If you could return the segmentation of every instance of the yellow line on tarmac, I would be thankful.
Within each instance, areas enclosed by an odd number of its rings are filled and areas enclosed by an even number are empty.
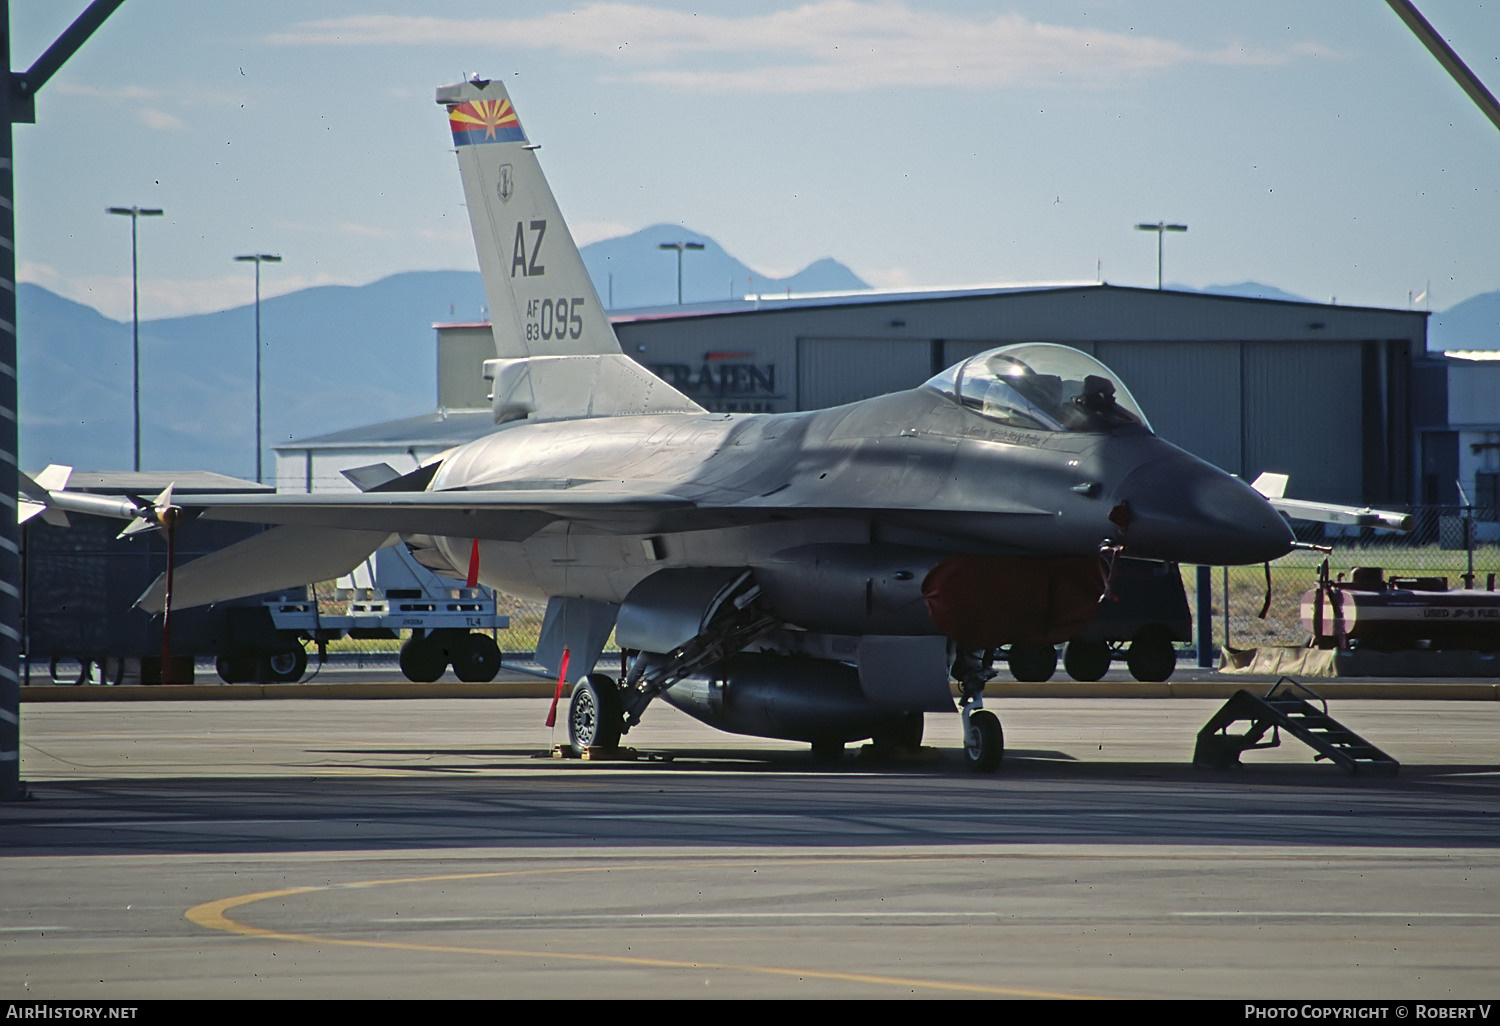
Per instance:
[[[192,907],[184,913],[186,919],[205,928],[260,939],[350,947],[583,962],[655,968],[709,970],[869,984],[879,986],[1041,999],[1088,999],[1085,995],[926,979],[776,966],[664,959],[599,954],[351,939],[279,931],[242,923],[228,915],[232,910],[262,901],[336,889],[486,879],[514,876],[610,872],[651,869],[649,865],[623,866],[602,866],[494,871],[395,878],[265,891],[215,900]],[[911,859],[861,858],[842,860],[797,860],[776,865],[827,864],[831,861],[858,863],[907,861]],[[761,860],[718,865],[762,865]]]

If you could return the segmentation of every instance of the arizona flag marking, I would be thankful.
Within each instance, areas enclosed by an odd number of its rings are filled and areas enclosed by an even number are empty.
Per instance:
[[[525,137],[513,107],[508,99],[471,101],[448,106],[450,126],[455,144],[459,146],[491,142],[525,141]]]

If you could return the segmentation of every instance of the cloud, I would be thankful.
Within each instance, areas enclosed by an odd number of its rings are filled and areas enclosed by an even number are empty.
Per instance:
[[[281,45],[394,46],[450,45],[459,38],[469,45],[541,49],[607,58],[624,65],[623,77],[683,91],[850,92],[887,86],[985,88],[1030,82],[1103,84],[1184,64],[1257,65],[1285,62],[1305,50],[1305,43],[1278,54],[1232,46],[1210,51],[1143,35],[1047,24],[1015,14],[973,15],[916,10],[899,0],[817,0],[784,10],[743,15],[698,14],[627,3],[599,2],[575,10],[522,18],[463,19],[419,16],[369,15],[303,21],[267,38]],[[704,57],[713,57],[713,67],[700,66]]]
[[[188,107],[244,105],[244,99],[219,91],[207,93],[202,90],[167,91],[136,85],[122,85],[106,87],[91,86],[74,82],[60,82],[51,90],[61,95],[85,99],[97,104],[104,104],[130,111],[144,126],[157,131],[187,131],[188,123],[182,118],[166,110],[165,106]]]
[[[162,131],[175,131],[184,130],[188,127],[185,122],[175,116],[157,109],[148,107],[140,109],[139,116],[142,122],[152,129]]]

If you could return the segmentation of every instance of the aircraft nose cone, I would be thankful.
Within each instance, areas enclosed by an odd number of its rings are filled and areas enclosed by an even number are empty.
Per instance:
[[[1287,523],[1258,492],[1242,481],[1192,457],[1185,459],[1161,459],[1146,464],[1129,473],[1116,492],[1118,503],[1129,503],[1125,529],[1117,535],[1131,553],[1179,562],[1218,565],[1254,564],[1270,561],[1291,551],[1294,538]]]

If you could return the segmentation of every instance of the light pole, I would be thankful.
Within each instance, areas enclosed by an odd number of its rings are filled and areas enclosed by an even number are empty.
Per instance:
[[[260,284],[260,265],[264,262],[282,262],[282,256],[273,254],[249,254],[234,256],[235,261],[255,263],[255,398],[256,420],[255,457],[257,483],[263,483],[262,458],[262,394],[261,349]]]
[[[673,242],[669,243],[660,243],[658,248],[664,250],[677,250],[677,305],[683,305],[682,271],[683,251],[688,250],[702,251],[705,247],[703,243],[692,242]]]
[[[1162,277],[1162,239],[1165,232],[1184,232],[1188,231],[1188,226],[1180,224],[1170,224],[1163,222],[1159,222],[1152,224],[1146,223],[1136,224],[1135,229],[1145,231],[1155,231],[1158,235],[1158,280],[1157,289],[1161,290],[1163,286]]]
[[[141,443],[139,331],[137,238],[137,220],[143,216],[161,216],[164,210],[157,208],[130,207],[108,207],[106,213],[131,217],[132,283],[133,364],[134,424],[133,436],[134,444],[133,469],[138,473],[141,468]]]

